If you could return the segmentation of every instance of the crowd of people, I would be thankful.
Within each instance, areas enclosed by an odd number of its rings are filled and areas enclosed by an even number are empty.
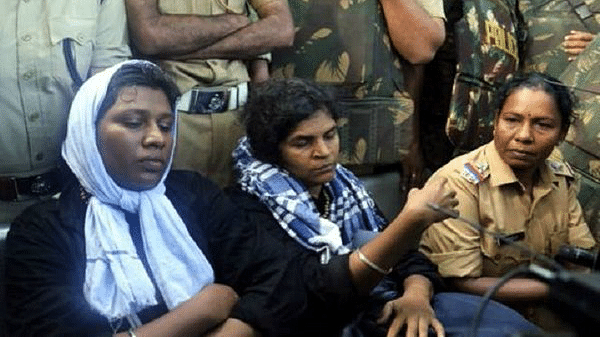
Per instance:
[[[509,271],[535,260],[535,254],[552,257],[565,245],[591,250],[598,247],[577,199],[578,179],[569,165],[551,154],[566,137],[574,116],[574,95],[554,77],[536,71],[516,73],[495,93],[493,136],[489,143],[425,172],[419,117],[426,62],[431,61],[447,35],[443,1],[382,1],[374,7],[365,2],[343,6],[336,1],[253,0],[249,1],[105,0],[87,4],[66,0],[56,3],[0,0],[8,10],[0,46],[8,62],[0,69],[0,105],[6,113],[0,149],[6,160],[0,165],[0,223],[10,223],[5,256],[6,328],[8,336],[361,336],[468,336],[477,317],[480,337],[577,330],[548,310],[549,286],[533,278],[514,278],[500,287],[484,313],[479,306],[485,294]],[[400,169],[407,192],[397,215],[387,220],[361,181],[360,174]],[[355,31],[373,25],[378,42],[367,58],[358,41],[347,40],[348,22],[328,21],[330,15],[340,18],[356,17]],[[590,33],[574,31],[565,38],[564,48],[573,60],[594,37]],[[314,42],[331,43],[323,61],[304,53]],[[409,139],[398,151],[386,149],[389,140]],[[393,132],[393,137],[368,133],[374,126]],[[497,239],[499,235],[524,245],[527,251]],[[328,19],[317,20],[306,13],[320,12]],[[379,118],[358,119],[367,113]]]

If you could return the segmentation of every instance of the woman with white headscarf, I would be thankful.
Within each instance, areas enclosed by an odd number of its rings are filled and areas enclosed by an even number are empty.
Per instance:
[[[66,185],[59,199],[41,203],[25,211],[12,225],[7,241],[7,303],[9,335],[60,336],[177,336],[216,333],[225,321],[231,324],[232,310],[239,298],[232,287],[216,283],[208,246],[208,229],[234,220],[233,213],[216,186],[195,174],[182,172],[169,172],[173,153],[176,118],[174,107],[178,92],[172,83],[156,65],[145,61],[126,61],[94,76],[83,85],[72,103],[62,154],[67,166]],[[233,319],[240,333],[253,330],[249,326]]]

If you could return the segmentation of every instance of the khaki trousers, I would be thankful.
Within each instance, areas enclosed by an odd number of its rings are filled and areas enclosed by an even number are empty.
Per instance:
[[[244,129],[238,117],[240,110],[234,110],[221,113],[205,114],[189,114],[181,111],[178,116],[178,128],[177,141],[173,163],[173,169],[193,170],[202,174],[218,184],[222,188],[233,183],[233,175],[232,152],[237,144],[238,139],[245,134]]]

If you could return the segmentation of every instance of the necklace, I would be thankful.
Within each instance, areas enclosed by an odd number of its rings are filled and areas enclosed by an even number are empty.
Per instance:
[[[90,196],[92,196],[82,187],[84,186],[79,185],[80,193],[80,197],[82,201],[86,204],[88,204]]]
[[[324,201],[323,206],[323,212],[322,217],[328,219],[329,217],[330,212],[330,208],[331,198],[328,192],[324,189],[322,191]]]

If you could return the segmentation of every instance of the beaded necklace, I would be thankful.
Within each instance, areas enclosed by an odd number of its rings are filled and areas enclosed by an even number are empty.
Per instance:
[[[320,214],[320,217],[328,219],[330,214],[330,211],[331,197],[327,191],[323,188],[317,199],[314,199],[314,201]]]
[[[88,204],[91,196],[83,187],[84,186],[79,185],[80,193],[80,197],[82,201],[86,204]]]

